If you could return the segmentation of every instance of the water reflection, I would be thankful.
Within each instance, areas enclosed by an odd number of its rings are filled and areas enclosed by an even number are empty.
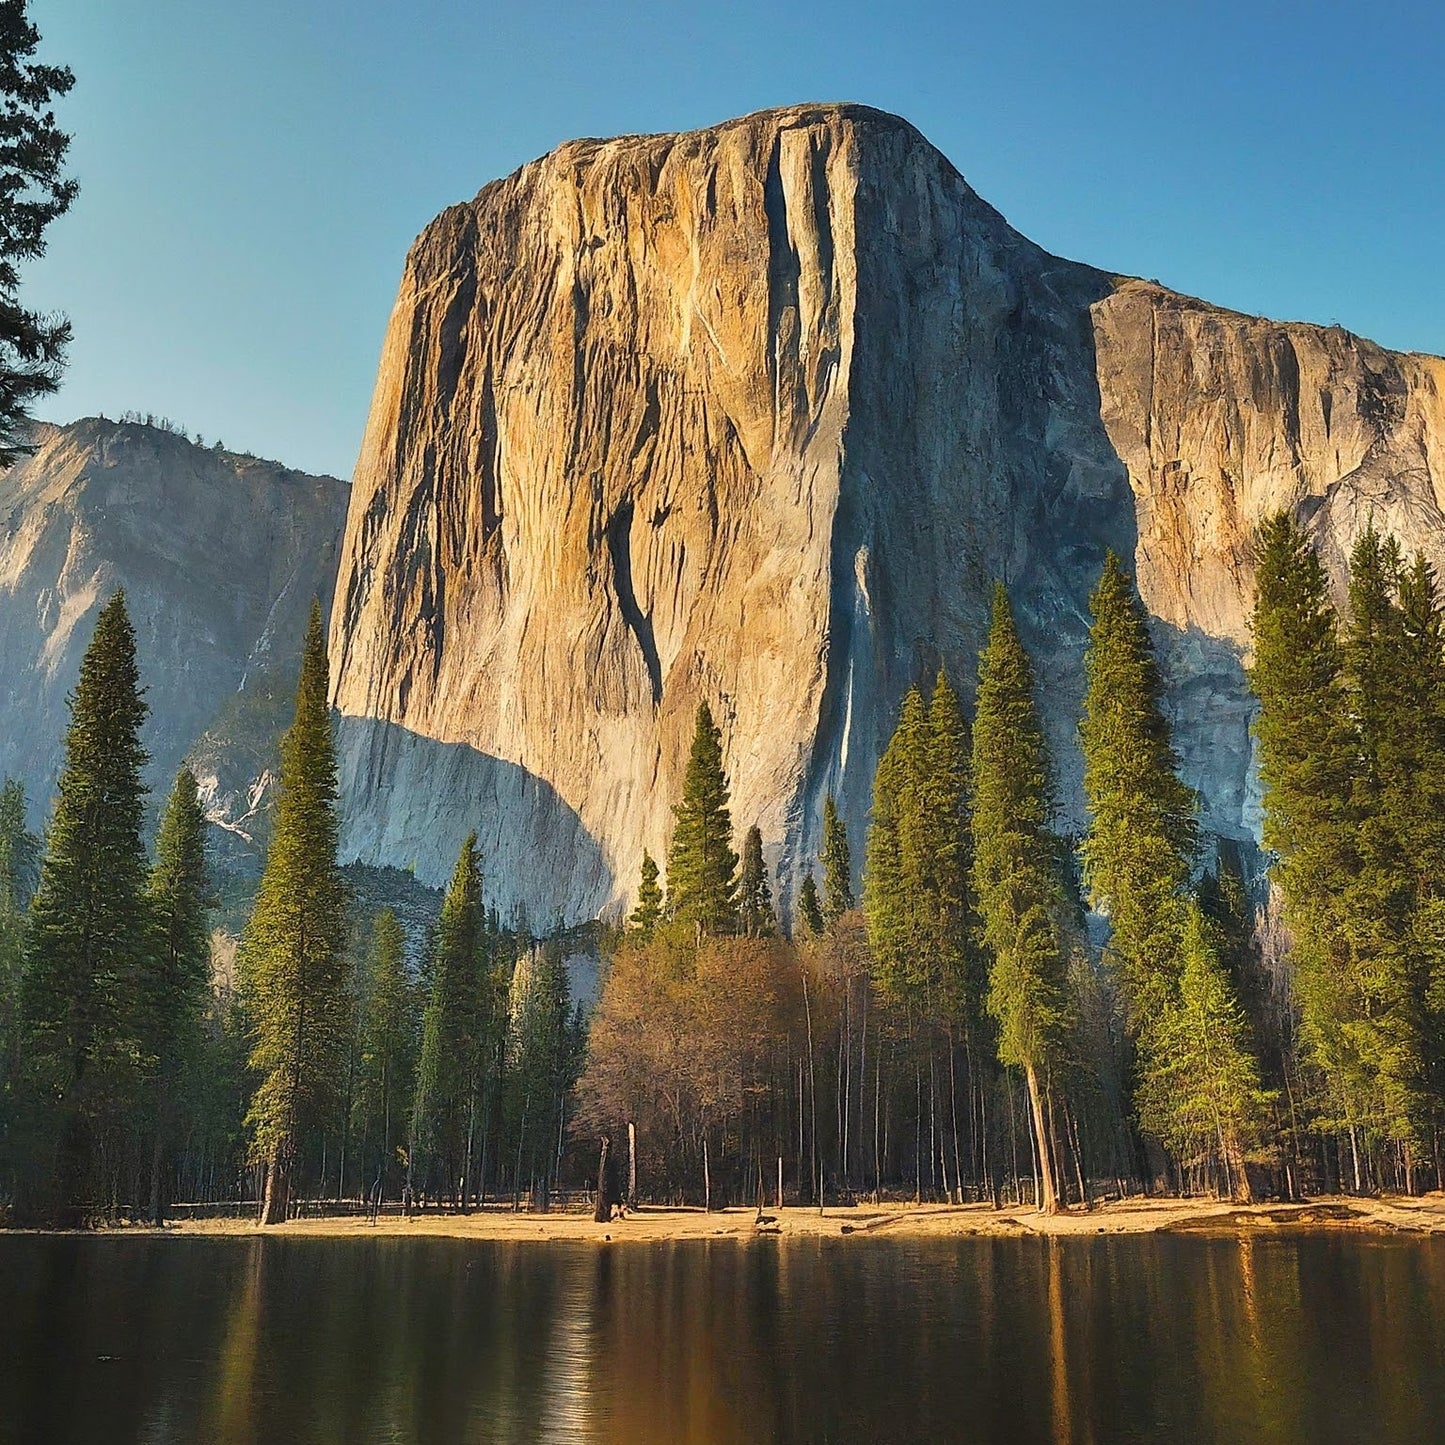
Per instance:
[[[1296,1441],[1437,1439],[1445,1408],[1445,1244],[1332,1236],[1235,1242],[1197,1239],[724,1242],[652,1247],[502,1246],[432,1240],[319,1241],[0,1238],[0,1441],[250,1442],[894,1440],[1045,1441],[1060,1445],[1143,1439]]]

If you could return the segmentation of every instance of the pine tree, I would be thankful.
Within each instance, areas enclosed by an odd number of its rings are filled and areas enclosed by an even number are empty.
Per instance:
[[[1181,942],[1181,968],[1178,986],[1147,1033],[1145,1047],[1149,1055],[1137,1100],[1141,1125],[1164,1143],[1185,1167],[1193,1168],[1217,1158],[1222,1163],[1227,1189],[1236,1198],[1246,1202],[1252,1197],[1244,1161],[1244,1149],[1259,1137],[1268,1096],[1261,1087],[1258,1066],[1251,1050],[1248,1026],[1228,973],[1218,956],[1200,907],[1190,904],[1186,909]]]
[[[936,959],[933,969],[949,1011],[971,1022],[983,1004],[984,978],[977,947],[977,922],[971,882],[972,852],[968,797],[971,742],[958,697],[945,672],[940,669],[928,708],[924,775],[921,782],[922,816],[930,868],[931,893],[926,902],[926,937]]]
[[[630,931],[644,943],[652,937],[663,915],[663,893],[658,883],[659,871],[657,864],[648,851],[644,848],[636,906],[629,920]]]
[[[851,855],[846,828],[837,809],[834,797],[830,792],[825,801],[823,825],[823,843],[821,859],[824,872],[823,915],[826,923],[831,924],[854,906]]]
[[[355,1111],[362,1142],[362,1172],[378,1203],[386,1196],[391,1172],[407,1142],[411,1105],[411,1088],[416,1065],[420,1025],[417,995],[406,972],[403,931],[392,909],[382,909],[374,918],[364,962],[365,998],[362,1015]]]
[[[738,893],[740,923],[745,936],[751,938],[771,937],[777,932],[777,926],[763,853],[761,833],[758,825],[752,825],[744,837]]]
[[[148,1064],[147,1103],[152,1136],[150,1210],[154,1223],[163,1223],[163,1181],[181,1102],[179,1095],[184,1071],[200,1051],[202,1014],[206,1005],[210,973],[209,909],[214,905],[206,861],[205,818],[194,774],[184,766],[177,775],[158,833],[156,855],[147,890],[155,935],[144,976],[142,1047]]]
[[[0,152],[0,466],[9,466],[33,449],[28,440],[29,409],[35,398],[53,393],[58,385],[71,332],[68,321],[25,309],[19,301],[19,265],[44,255],[47,226],[70,208],[78,192],[77,182],[61,175],[71,139],[57,126],[51,103],[69,92],[75,81],[70,69],[34,62],[40,34],[26,15],[26,0],[0,0],[0,94],[4,101],[4,145]]]
[[[146,759],[138,734],[147,713],[140,686],[133,629],[119,590],[101,611],[71,700],[65,759],[38,889],[32,904],[21,1004],[22,1027],[28,1041],[30,1082],[39,1115],[41,1187],[64,1206],[76,1206],[102,1189],[100,1149],[108,1150],[111,1181],[118,1173],[118,1149],[138,1083],[136,999],[148,941],[145,901],[146,861],[141,835],[145,790],[141,776]]]
[[[463,843],[441,911],[430,965],[431,989],[423,1020],[412,1128],[412,1166],[423,1182],[439,1169],[444,1188],[465,1208],[470,1198],[472,1147],[476,1140],[487,1044],[492,1024],[491,987],[480,863],[475,832]]]
[[[509,986],[507,1004],[506,1067],[509,1125],[515,1146],[512,1164],[514,1194],[520,1196],[527,1186],[538,1183],[549,1189],[555,1166],[555,1142],[562,1134],[565,1122],[559,1115],[571,1080],[567,1077],[569,1000],[564,958],[557,943],[528,949],[517,960]]]
[[[1163,691],[1144,612],[1132,580],[1111,551],[1091,603],[1093,618],[1086,664],[1088,687],[1080,732],[1084,758],[1084,787],[1090,824],[1082,848],[1083,871],[1091,905],[1110,920],[1109,952],[1119,967],[1132,1027],[1137,1031],[1167,999],[1178,976],[1180,939],[1196,841],[1193,793],[1182,784],[1162,707]]]
[[[1263,843],[1272,856],[1271,879],[1280,892],[1293,942],[1291,952],[1302,1044],[1328,1084],[1331,1106],[1321,1121],[1354,1132],[1371,1109],[1372,1088],[1355,1023],[1362,1015],[1362,983],[1350,939],[1350,919],[1344,884],[1361,873],[1352,781],[1358,751],[1344,675],[1343,647],[1325,571],[1308,538],[1286,511],[1263,522],[1256,543],[1256,599],[1252,622],[1254,656],[1249,679],[1261,706],[1254,725],[1264,806]]]
[[[295,1169],[304,1135],[335,1103],[349,1023],[346,959],[347,907],[345,887],[337,865],[337,770],[327,697],[328,664],[319,605],[313,604],[304,646],[293,721],[282,742],[276,821],[254,909],[244,931],[239,959],[247,1006],[255,1032],[249,1065],[261,1077],[248,1114],[254,1156],[266,1166],[262,1223],[271,1224],[286,1220]]]
[[[980,679],[972,742],[971,774],[973,851],[972,877],[979,904],[985,946],[991,956],[987,1009],[999,1025],[999,1061],[1024,1070],[1038,1149],[1044,1211],[1058,1209],[1051,1134],[1044,1106],[1044,1090],[1060,1056],[1069,1023],[1067,964],[1070,947],[1067,896],[1059,874],[1059,855],[1052,833],[1052,771],[1035,704],[1032,666],[1014,626],[1006,590],[996,585],[989,640],[980,660]]]
[[[820,937],[825,927],[825,921],[814,876],[810,870],[805,876],[799,892],[798,905],[798,918],[809,937]]]
[[[7,779],[0,789],[0,1191],[10,1193],[15,1162],[11,1143],[20,1081],[21,1053],[20,1009],[24,955],[26,914],[36,883],[39,860],[39,841],[27,828],[24,789],[19,782]]]
[[[738,859],[732,848],[728,782],[722,764],[721,735],[706,701],[699,703],[693,742],[685,776],[683,800],[674,809],[676,823],[668,863],[668,912],[673,919],[692,926],[699,935],[728,933],[736,923],[736,874]]]
[[[897,1002],[921,999],[930,981],[919,944],[921,900],[926,888],[926,844],[919,821],[920,783],[928,741],[928,716],[922,694],[914,687],[904,696],[899,722],[875,772],[872,811],[866,846],[863,904],[870,945],[877,964],[877,978],[885,993]]]

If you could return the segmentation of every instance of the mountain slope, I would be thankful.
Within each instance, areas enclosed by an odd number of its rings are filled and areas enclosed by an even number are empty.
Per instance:
[[[392,318],[353,490],[331,627],[350,854],[441,882],[464,832],[480,828],[494,903],[579,919],[630,894],[643,846],[663,857],[697,699],[708,696],[723,728],[738,829],[759,821],[786,898],[816,852],[824,795],[837,791],[860,859],[872,771],[905,688],[942,662],[969,693],[991,579],[1008,581],[1035,653],[1066,806],[1077,823],[1076,725],[1088,594],[1109,545],[1133,561],[1159,630],[1187,775],[1203,791],[1205,827],[1241,839],[1255,830],[1242,658],[1251,593],[1249,529],[1269,509],[1292,505],[1315,526],[1336,566],[1369,514],[1445,563],[1438,494],[1445,472],[1441,361],[1393,355],[1340,331],[1251,319],[1051,256],[1012,230],[905,121],[857,106],[807,106],[761,113],[693,134],[572,142],[440,215],[411,248]]]
[[[289,706],[305,617],[314,596],[329,606],[348,488],[335,478],[308,476],[253,457],[204,448],[159,427],[89,418],[64,427],[38,426],[35,453],[0,476],[0,712],[0,770],[25,782],[36,820],[43,819],[63,755],[67,699],[99,609],[117,587],[126,588],[151,715],[143,738],[152,758],[147,782],[163,796],[184,756],[196,762],[213,819],[247,834],[245,816],[260,793],[275,727]]]

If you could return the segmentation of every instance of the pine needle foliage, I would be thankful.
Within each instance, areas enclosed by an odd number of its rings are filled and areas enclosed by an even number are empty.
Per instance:
[[[136,1006],[149,938],[145,894],[147,865],[141,837],[145,790],[141,775],[147,759],[139,734],[148,711],[140,687],[134,632],[120,591],[102,609],[71,700],[64,763],[37,892],[32,904],[21,1008],[41,1135],[47,1141],[35,1156],[46,1176],[41,1185],[67,1207],[94,1199],[100,1186],[98,1148],[118,1131],[135,1098],[141,1060]]]
[[[142,1043],[148,1075],[146,1088],[152,1147],[151,1213],[155,1223],[162,1222],[164,1176],[182,1103],[180,1096],[183,1075],[195,1064],[202,1047],[202,1020],[209,998],[210,964],[209,913],[215,902],[209,877],[205,841],[206,820],[194,774],[184,766],[180,768],[161,820],[147,893],[153,936],[141,992],[143,1010]]]
[[[744,836],[738,892],[740,924],[743,935],[749,938],[772,937],[778,930],[764,858],[760,828],[755,823]]]
[[[629,931],[642,942],[651,938],[663,916],[664,897],[659,882],[659,871],[657,863],[644,848],[636,906],[629,919]]]
[[[1035,704],[1033,667],[1016,631],[1006,590],[1000,583],[995,589],[989,638],[980,660],[980,677],[971,753],[972,833],[972,879],[990,962],[986,1010],[998,1023],[999,1061],[1025,1071],[1043,1175],[1045,1208],[1053,1208],[1055,1191],[1042,1095],[1051,1072],[1061,1059],[1071,1020],[1067,978],[1072,943],[1068,897],[1061,875],[1059,853],[1051,827],[1053,808],[1052,769]]]
[[[835,799],[830,792],[825,801],[823,824],[823,843],[821,856],[824,878],[822,911],[826,923],[831,924],[854,906],[851,853],[846,826],[839,813]]]
[[[681,803],[674,808],[675,826],[667,867],[667,911],[673,920],[693,927],[700,936],[732,933],[737,921],[737,854],[733,851],[728,780],[723,766],[721,735],[706,700],[699,704]]]
[[[1163,689],[1144,610],[1130,575],[1111,551],[1091,600],[1092,622],[1086,663],[1087,693],[1080,734],[1084,760],[1084,786],[1089,822],[1082,848],[1083,876],[1091,905],[1110,920],[1109,950],[1123,981],[1131,1023],[1136,1031],[1155,1013],[1177,982],[1183,910],[1197,844],[1194,794],[1178,778],[1178,762],[1162,707]]]
[[[26,309],[19,299],[20,264],[44,255],[46,228],[72,206],[79,184],[63,172],[71,138],[58,126],[51,104],[71,90],[75,79],[70,69],[35,61],[40,33],[27,16],[27,0],[0,0],[0,99],[3,103],[3,143],[0,147],[0,466],[8,466],[34,449],[29,440],[29,409],[34,400],[57,390],[72,329],[67,320]]]
[[[799,892],[798,905],[798,918],[807,936],[815,938],[821,936],[825,928],[825,920],[815,879],[813,874],[810,870],[805,876]]]
[[[1186,1169],[1200,1169],[1221,1163],[1228,1193],[1247,1198],[1250,1190],[1244,1167],[1245,1150],[1259,1140],[1270,1095],[1262,1088],[1246,1019],[1200,907],[1187,905],[1181,939],[1181,968],[1177,987],[1146,1034],[1146,1060],[1137,1102],[1141,1127],[1158,1138]]]
[[[417,992],[407,972],[403,931],[393,910],[380,909],[373,921],[362,970],[365,979],[355,1111],[362,1143],[363,1180],[383,1198],[393,1191],[396,1170],[409,1133],[413,1075],[417,1059],[420,1022]]]
[[[275,827],[257,897],[238,952],[241,977],[253,1031],[250,1065],[260,1079],[247,1116],[254,1157],[267,1165],[266,1223],[286,1218],[292,1171],[303,1136],[336,1102],[338,1080],[343,1076],[351,1014],[346,960],[347,895],[337,863],[337,769],[327,697],[328,663],[319,605],[313,604],[304,646],[293,721],[282,742]]]
[[[465,1177],[470,1160],[469,1140],[474,1136],[487,1045],[494,1023],[494,1004],[477,837],[472,832],[462,845],[440,914],[430,964],[431,989],[423,1020],[412,1130],[413,1169],[420,1183],[438,1171],[449,1193]]]

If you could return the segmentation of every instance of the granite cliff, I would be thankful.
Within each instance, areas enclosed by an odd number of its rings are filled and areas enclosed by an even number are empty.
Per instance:
[[[35,822],[44,821],[63,756],[66,704],[99,609],[117,587],[125,587],[151,714],[142,738],[152,757],[146,780],[161,798],[185,757],[195,765],[220,844],[252,853],[255,814],[267,799],[276,733],[289,717],[304,625],[313,597],[329,606],[346,503],[346,485],[334,478],[305,475],[253,457],[200,446],[162,427],[89,418],[64,427],[38,426],[34,453],[0,476],[0,772],[25,782]]]
[[[903,690],[941,664],[970,692],[991,579],[1008,581],[1036,655],[1067,806],[1077,812],[1076,723],[1088,594],[1108,546],[1132,559],[1158,628],[1186,771],[1214,834],[1247,839],[1254,827],[1242,658],[1251,590],[1249,529],[1267,510],[1290,505],[1316,529],[1335,567],[1369,516],[1444,563],[1445,362],[1392,354],[1342,331],[1252,319],[1050,255],[1012,229],[907,122],[863,107],[828,105],[765,112],[697,133],[571,142],[437,217],[411,248],[387,335],[348,514],[331,626],[334,701],[339,711],[347,855],[443,881],[464,832],[480,829],[492,902],[547,924],[620,904],[632,890],[643,845],[662,857],[697,700],[707,695],[722,724],[738,829],[758,821],[787,895],[816,851],[824,795],[838,793],[860,859],[872,771]]]

